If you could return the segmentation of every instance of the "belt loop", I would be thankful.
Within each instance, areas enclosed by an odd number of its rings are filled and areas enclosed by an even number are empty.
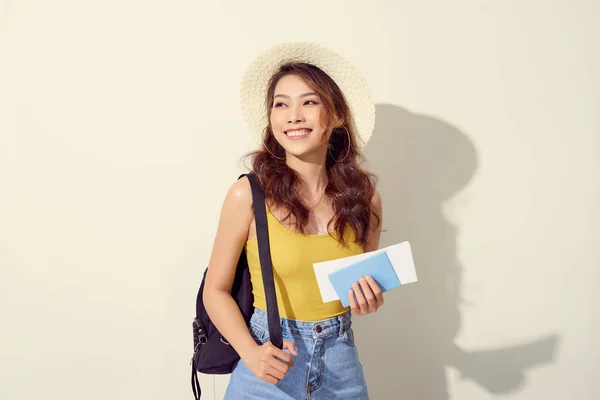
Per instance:
[[[345,326],[345,314],[341,314],[343,315],[338,316],[339,326],[340,324],[339,331],[339,336],[341,337],[344,335],[345,331],[344,332]]]

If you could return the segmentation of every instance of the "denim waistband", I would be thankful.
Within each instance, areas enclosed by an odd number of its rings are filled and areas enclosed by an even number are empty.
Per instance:
[[[351,328],[351,312],[348,311],[341,315],[320,321],[302,321],[284,318],[280,318],[283,334],[289,334],[299,336],[304,336],[316,338],[334,335],[344,336],[345,331]],[[266,312],[256,308],[251,318],[250,323],[263,331],[268,332],[268,320]]]

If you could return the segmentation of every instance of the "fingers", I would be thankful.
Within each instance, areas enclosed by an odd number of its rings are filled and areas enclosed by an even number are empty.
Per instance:
[[[268,364],[273,368],[285,374],[289,371],[289,369],[294,363],[292,356],[281,349],[274,347],[270,341],[266,343],[269,347],[268,356]],[[295,346],[292,342],[292,346],[295,353]],[[290,342],[284,341],[284,345],[288,342],[288,347]]]
[[[283,343],[283,349],[287,349],[293,356],[298,356],[297,349],[296,351],[295,343],[293,342],[288,341],[284,340]]]
[[[269,375],[277,379],[277,381],[278,381],[282,380],[285,376],[287,372],[287,369],[286,371],[282,371],[282,370],[278,368],[273,366],[269,366],[266,371],[268,375]],[[285,365],[279,362],[278,362],[279,364],[283,365]]]
[[[273,355],[278,358],[280,359],[284,362],[289,364],[290,363],[293,361],[292,356],[284,351],[273,346]]]
[[[274,385],[278,384],[281,379],[284,379],[282,378],[278,378],[274,375],[282,374],[279,372],[275,372],[271,367],[267,367],[265,371],[258,376],[260,379],[266,382],[270,383]]]
[[[289,372],[290,366],[289,364],[281,362],[282,361],[273,358],[269,366],[269,367],[283,374],[283,376]],[[283,377],[279,378],[282,379]]]
[[[361,277],[358,283],[353,283],[353,289],[349,291],[348,296],[350,305],[352,312],[361,315],[372,313],[377,311],[377,309],[383,305],[383,294],[379,286],[373,278],[369,276],[365,277]]]
[[[376,282],[371,276],[367,276],[366,281],[375,297],[376,303],[376,309],[382,306],[384,301],[383,294],[379,286]]]
[[[366,300],[366,306],[369,313],[375,312],[377,309],[377,301],[373,292],[367,281],[364,277],[360,277],[360,283],[362,291]]]
[[[264,344],[268,347],[268,349],[263,360],[264,364],[262,373],[261,374],[261,379],[274,385],[278,384],[286,375],[293,364],[293,359],[291,355],[276,347],[269,341]],[[291,342],[284,341],[284,345],[289,351],[293,351],[297,356],[295,345]]]
[[[360,310],[355,298],[354,291],[353,289],[350,289],[348,293],[348,298],[352,313],[356,314],[360,314]]]
[[[365,297],[358,283],[355,282],[353,285],[354,293],[355,294],[358,305],[358,307],[360,314],[364,314],[368,313],[368,305]]]
[[[296,356],[298,355],[294,342],[284,341],[283,349],[276,348],[270,341],[266,341],[263,345],[259,346],[244,359],[244,361],[250,370],[260,379],[271,384],[276,385],[284,378],[294,363],[292,356],[286,350]]]

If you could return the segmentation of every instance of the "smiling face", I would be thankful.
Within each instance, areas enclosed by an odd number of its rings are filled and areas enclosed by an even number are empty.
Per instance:
[[[280,78],[274,88],[272,104],[270,111],[270,124],[274,137],[287,153],[299,158],[315,155],[326,155],[328,142],[331,134],[332,126],[328,126],[329,120],[321,98],[299,75],[289,74]]]

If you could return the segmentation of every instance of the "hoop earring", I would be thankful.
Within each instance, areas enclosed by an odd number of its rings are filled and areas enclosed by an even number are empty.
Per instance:
[[[275,158],[279,160],[286,160],[286,157],[280,158],[273,154],[268,147],[265,142],[264,135],[263,133],[263,146],[267,151],[270,154]],[[265,129],[266,131],[266,128]]]
[[[348,145],[346,154],[343,159],[337,161],[331,152],[331,147],[329,150],[330,155],[332,159],[336,162],[340,163],[344,161],[348,157],[350,150],[351,141],[350,134],[348,130],[345,126],[342,125],[342,126],[345,130],[348,137]]]

